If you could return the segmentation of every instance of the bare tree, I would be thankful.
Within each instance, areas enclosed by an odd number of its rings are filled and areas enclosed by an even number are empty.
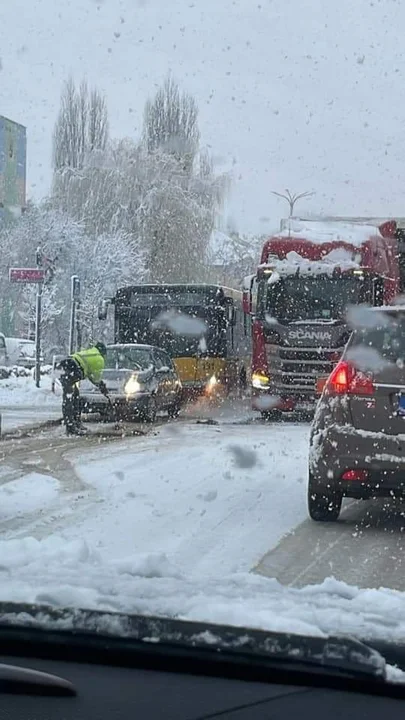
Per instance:
[[[286,189],[285,194],[274,191],[272,191],[272,194],[283,199],[287,201],[289,205],[289,217],[293,217],[294,209],[296,203],[301,199],[305,197],[310,197],[314,195],[314,192],[310,192],[306,191],[301,193],[296,193],[294,194],[289,191],[291,190]]]
[[[187,93],[180,93],[179,87],[173,79],[169,76],[165,81],[163,85],[157,92],[154,98],[146,103],[144,115],[144,140],[149,153],[159,150],[172,155],[181,163],[184,170],[191,172],[198,149],[200,136],[198,125],[198,110],[197,105],[193,97]]]
[[[82,168],[88,154],[96,150],[105,150],[108,138],[108,113],[105,98],[97,89],[89,90],[87,83],[83,81],[78,90],[75,86],[73,79],[69,78],[62,91],[60,108],[53,135],[53,167],[56,172],[67,167],[77,169]]]
[[[79,134],[95,113],[89,113],[86,103],[80,105],[72,87],[68,87],[71,104],[78,104],[76,115],[84,120],[75,124],[75,144],[84,158],[75,165],[61,165],[54,175],[50,207],[75,219],[89,236],[96,238],[100,235],[114,236],[119,232],[124,233],[132,247],[143,253],[150,281],[182,281],[203,280],[208,263],[209,240],[228,185],[226,176],[216,174],[209,154],[200,149],[196,105],[190,96],[180,94],[179,89],[171,80],[167,80],[153,102],[146,105],[144,135],[139,143],[128,139],[114,142],[108,141],[104,150],[92,147],[90,152],[83,153],[84,142],[80,138],[88,139],[89,133]],[[83,90],[81,97],[87,97]]]

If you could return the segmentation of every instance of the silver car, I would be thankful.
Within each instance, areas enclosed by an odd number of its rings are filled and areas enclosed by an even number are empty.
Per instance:
[[[158,411],[167,411],[170,417],[176,417],[180,411],[182,386],[173,362],[166,352],[154,346],[137,344],[116,344],[107,346],[107,353],[103,378],[109,392],[111,404],[91,382],[87,380],[80,382],[81,405],[83,413],[100,413],[106,420],[119,417],[153,422]]]

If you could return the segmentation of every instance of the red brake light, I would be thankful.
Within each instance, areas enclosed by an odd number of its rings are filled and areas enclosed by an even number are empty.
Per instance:
[[[326,387],[326,392],[330,395],[340,395],[344,394],[355,395],[373,395],[375,387],[371,378],[355,368],[347,362],[342,360],[338,364],[334,369],[329,377]]]
[[[368,476],[368,471],[364,470],[358,470],[352,469],[343,473],[342,478],[342,480],[349,481],[359,481],[363,482],[367,480]]]

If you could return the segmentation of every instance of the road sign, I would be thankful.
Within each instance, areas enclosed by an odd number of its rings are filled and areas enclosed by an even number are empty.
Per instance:
[[[45,271],[40,268],[10,268],[9,273],[9,281],[13,283],[17,283],[34,284],[43,283],[45,279]]]

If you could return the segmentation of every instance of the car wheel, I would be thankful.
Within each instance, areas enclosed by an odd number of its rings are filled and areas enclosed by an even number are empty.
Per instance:
[[[308,485],[308,511],[312,520],[320,522],[329,522],[336,521],[340,514],[343,496],[341,492],[331,487],[324,488],[320,492],[319,485],[315,485],[313,478],[310,473]]]
[[[143,414],[143,418],[145,422],[150,423],[154,423],[156,420],[157,410],[156,401],[154,397],[150,397],[148,401],[148,403]]]
[[[168,415],[170,419],[175,419],[179,416],[180,410],[180,404],[176,403],[168,407]]]

